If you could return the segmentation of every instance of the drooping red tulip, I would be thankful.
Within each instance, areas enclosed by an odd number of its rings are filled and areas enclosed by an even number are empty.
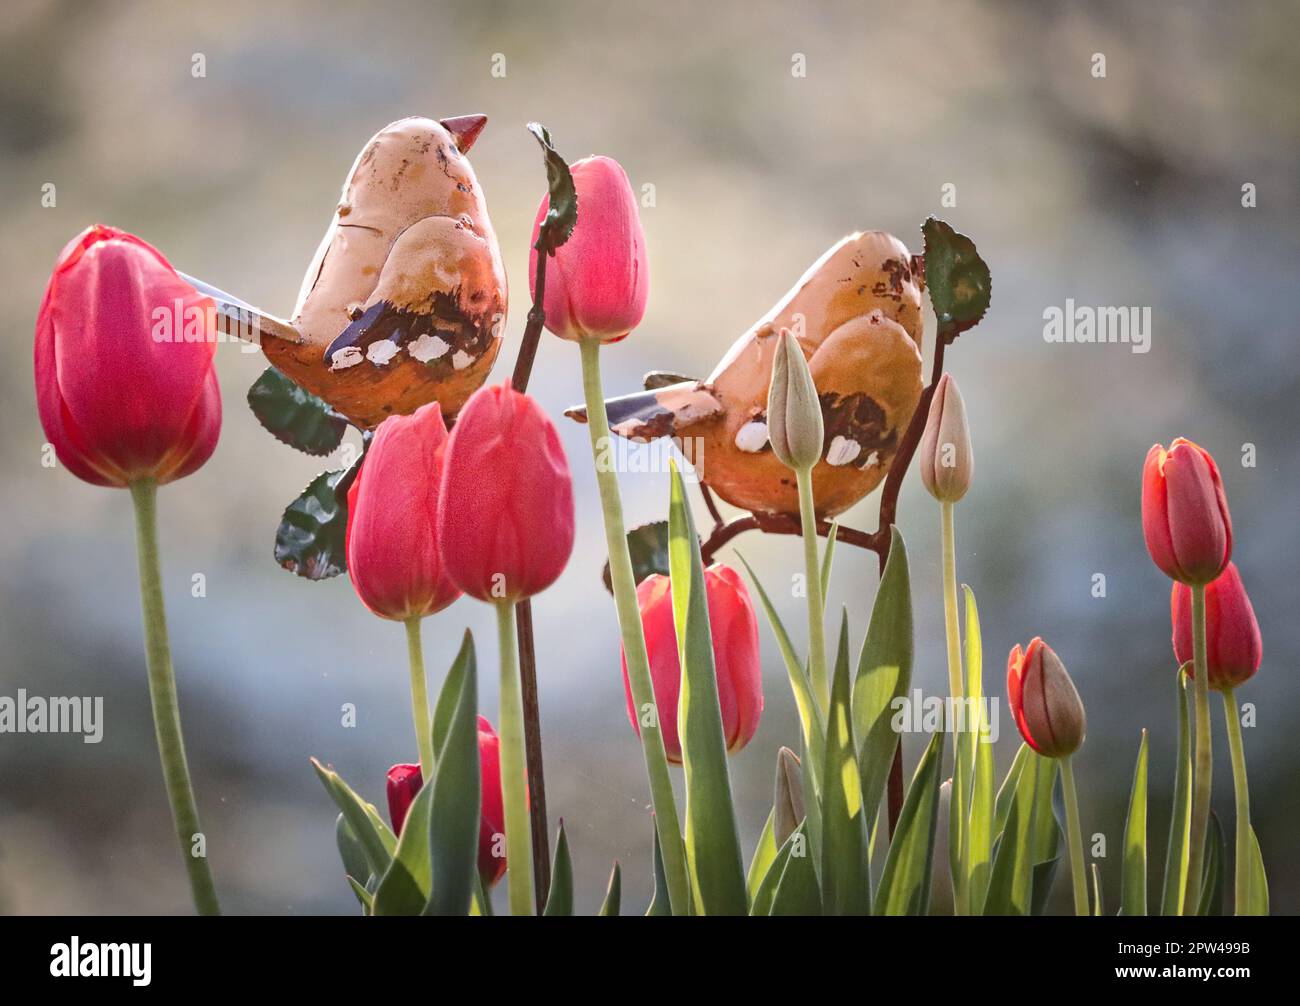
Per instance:
[[[478,738],[481,780],[478,869],[483,882],[490,887],[496,884],[505,873],[507,866],[504,839],[498,840],[504,833],[504,816],[500,776],[499,739],[490,722],[480,714],[478,718]],[[395,835],[400,834],[411,804],[423,786],[422,772],[418,764],[395,764],[387,773],[387,792],[390,818]],[[495,854],[499,845],[502,854]]]
[[[763,708],[757,622],[747,590],[738,573],[723,564],[714,564],[704,572],[722,724],[727,750],[733,753],[743,748],[756,732]],[[637,591],[661,733],[669,761],[681,763],[682,750],[678,732],[678,709],[681,675],[669,577],[654,573],[639,584]],[[640,712],[635,707],[627,671],[626,657],[623,653],[622,666],[628,715],[633,726],[640,734]]]
[[[1205,588],[1207,662],[1209,687],[1220,691],[1236,687],[1251,678],[1259,668],[1262,657],[1262,640],[1255,614],[1235,563],[1229,562],[1222,574]],[[1193,660],[1193,639],[1191,591],[1188,586],[1175,582],[1171,595],[1171,616],[1174,652],[1181,665]]]
[[[543,591],[559,577],[571,554],[574,537],[574,505],[570,471],[556,428],[533,398],[514,391],[508,383],[480,388],[461,411],[447,446],[442,481],[438,535],[447,574],[460,589],[477,599],[490,602],[517,601]]]
[[[429,403],[408,416],[391,416],[378,427],[357,477],[348,492],[346,547],[348,571],[358,596],[371,611],[382,617],[397,620],[427,616],[449,605],[461,594],[444,570],[438,536],[441,479],[448,436],[438,403]]]
[[[1231,520],[1219,471],[1211,455],[1201,447],[1183,438],[1176,438],[1167,451],[1158,443],[1148,452],[1143,471],[1142,510],[1143,531],[1149,552],[1156,565],[1174,580],[1191,585],[1208,584],[1219,576],[1231,558],[1233,538]]]
[[[548,263],[543,304],[546,329],[563,338],[575,341],[591,339],[607,342],[620,340],[641,322],[647,304],[649,276],[645,242],[636,199],[626,172],[618,162],[605,156],[594,156],[576,162],[570,167],[578,199],[577,223],[572,234]],[[543,196],[532,233],[534,245],[549,207],[549,196]],[[534,246],[529,256],[530,292],[536,297],[535,276],[537,251]]]
[[[1083,704],[1065,667],[1055,652],[1040,637],[1035,637],[1023,652],[1018,643],[1009,654],[1007,679],[1008,701],[1018,728],[1025,742],[1044,757],[1059,758],[1071,755],[1082,745],[1086,732],[1086,718]]]
[[[221,429],[221,401],[213,360],[216,344],[211,301],[181,279],[160,252],[133,234],[96,224],[67,244],[55,264],[37,319],[34,356],[37,405],[42,425],[60,462],[79,478],[97,485],[121,488],[147,477],[162,485],[194,472],[212,455]]]

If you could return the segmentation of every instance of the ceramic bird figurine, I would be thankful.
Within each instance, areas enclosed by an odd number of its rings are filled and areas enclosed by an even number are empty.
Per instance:
[[[791,330],[807,358],[823,409],[825,432],[822,460],[812,470],[818,517],[830,517],[852,506],[883,481],[922,392],[922,298],[924,270],[902,242],[888,233],[873,231],[849,235],[828,250],[769,312],[735,342],[708,379],[667,381],[653,374],[647,378],[648,391],[609,400],[605,405],[612,431],[631,440],[648,441],[667,436],[675,439],[703,482],[730,504],[760,514],[797,514],[798,494],[794,473],[780,462],[769,445],[765,413],[774,353],[781,329]],[[585,422],[585,409],[570,409],[567,415]]]
[[[254,316],[265,355],[276,368],[362,428],[372,429],[390,414],[406,414],[431,401],[439,401],[444,415],[452,416],[486,378],[499,351],[507,306],[507,285],[499,248],[473,168],[465,156],[486,123],[485,115],[469,115],[436,121],[415,116],[391,123],[368,140],[349,173],[331,223],[309,267],[289,322],[272,317],[200,282],[194,285],[214,298],[226,317]]]

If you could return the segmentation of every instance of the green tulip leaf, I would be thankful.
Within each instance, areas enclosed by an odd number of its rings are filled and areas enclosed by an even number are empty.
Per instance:
[[[871,914],[871,886],[867,847],[867,824],[850,712],[849,653],[847,618],[847,612],[842,618],[828,715],[825,758],[822,771],[822,816],[821,879],[823,912],[829,916],[858,916]]]
[[[939,730],[933,736],[915,771],[888,851],[876,901],[876,913],[884,915],[924,915],[928,912],[939,805],[945,732]]]
[[[1091,869],[1093,904],[1092,916],[1097,917],[1101,917],[1104,913],[1104,908],[1101,885],[1100,871],[1097,862],[1090,863]]]
[[[1045,912],[1058,867],[1063,831],[1057,806],[1059,765],[1055,759],[1039,758],[1036,763],[1035,815],[1031,836],[1030,856],[1033,866],[1031,872],[1031,915],[1041,915]]]
[[[397,844],[396,838],[372,805],[365,803],[333,769],[323,765],[313,757],[311,763],[327,792],[343,815],[350,830],[363,851],[371,873],[381,877],[387,869]]]
[[[540,252],[552,254],[569,239],[576,224],[578,211],[578,198],[568,164],[556,151],[548,129],[538,122],[531,122],[526,125],[542,147],[547,171],[549,206],[547,213],[539,229],[539,234],[534,247]]]
[[[639,584],[653,574],[669,575],[669,530],[667,521],[656,521],[634,528],[626,533],[635,584]],[[602,569],[602,580],[607,591],[612,592],[612,584],[608,560]]]
[[[369,916],[373,914],[373,896],[369,890],[358,882],[354,877],[348,876],[347,878],[349,885],[362,907],[363,915]]]
[[[1207,829],[1202,887],[1196,914],[1200,916],[1224,916],[1226,880],[1226,845],[1222,828],[1215,812],[1211,810]]]
[[[752,912],[754,897],[765,879],[779,851],[775,841],[774,828],[775,810],[769,812],[747,872],[747,889],[751,905],[751,914],[766,914]]]
[[[249,407],[262,426],[283,443],[310,455],[325,456],[336,450],[342,441],[348,425],[346,418],[332,409],[324,400],[308,392],[273,367],[268,367],[249,389],[247,396]]]
[[[1121,914],[1125,916],[1143,916],[1147,914],[1147,823],[1148,733],[1143,728],[1130,797],[1125,828],[1121,899]]]
[[[430,814],[433,801],[433,787],[426,783],[411,803],[391,862],[381,878],[373,900],[372,914],[376,916],[413,916],[421,914],[427,904],[431,887],[431,871],[429,845]]]
[[[621,901],[621,870],[620,865],[616,860],[613,865],[607,888],[606,894],[598,913],[599,917],[612,917],[620,915]]]
[[[1248,871],[1249,885],[1246,901],[1246,914],[1254,916],[1267,916],[1269,912],[1269,897],[1267,877],[1257,837],[1252,826],[1249,835],[1250,839]]]
[[[700,915],[745,915],[748,911],[746,877],[732,799],[715,666],[704,575],[699,545],[680,473],[671,465],[670,520],[670,560],[671,592],[681,671],[678,723],[686,788],[685,843],[694,909]]]
[[[647,917],[658,916],[672,916],[669,894],[657,828],[652,826],[653,842],[653,893],[651,902],[646,913]]]
[[[336,843],[345,871],[345,875],[360,882],[363,888],[372,874],[364,849],[341,812],[335,820]]]
[[[929,217],[923,225],[926,285],[938,323],[938,337],[949,344],[964,331],[977,324],[988,309],[991,295],[991,278],[989,268],[980,256],[972,240],[937,218]]]
[[[571,917],[574,913],[574,886],[572,862],[567,837],[562,818],[559,823],[558,833],[553,860],[552,876],[549,894],[543,912],[543,916]]]
[[[998,796],[995,808],[995,820],[1000,826],[996,828],[1000,836],[995,850],[990,883],[984,906],[984,915],[1012,915],[1027,916],[1032,914],[1034,828],[1036,813],[1035,805],[1039,790],[1039,757],[1023,744]]]
[[[963,766],[971,775],[962,792],[969,795],[967,826],[963,835],[962,866],[963,899],[968,915],[981,914],[989,882],[992,862],[995,763],[985,708],[982,675],[982,636],[975,597],[970,587],[963,585],[965,604],[965,662],[968,702],[967,713],[975,717],[963,739],[969,750]]]
[[[277,531],[274,549],[274,560],[283,568],[308,580],[328,579],[346,571],[346,543],[347,511],[346,498],[338,492],[339,481],[347,474],[347,470],[321,472],[284,511]]]
[[[899,738],[893,723],[894,701],[905,696],[910,685],[913,660],[913,627],[908,558],[904,539],[896,527],[891,527],[891,545],[873,606],[865,640],[860,652],[852,687],[852,729],[858,748],[866,820],[874,822],[886,784]]]
[[[826,542],[819,577],[823,599],[827,596],[831,578],[833,557],[839,528],[838,522],[832,522],[829,532],[826,537]]]
[[[820,893],[809,842],[805,838],[801,825],[790,837],[777,858],[783,863],[772,899],[769,914],[773,916],[795,916],[799,917],[818,916],[822,914]]]
[[[1176,916],[1182,915],[1187,883],[1192,783],[1192,749],[1186,685],[1191,667],[1190,661],[1178,669],[1175,685],[1179,727],[1177,757],[1174,787],[1174,800],[1171,816],[1162,888],[1161,915]]]
[[[433,774],[430,824],[424,836],[425,850],[430,862],[431,888],[424,915],[464,916],[469,913],[478,880],[477,864],[480,827],[481,774],[478,740],[477,705],[477,668],[472,638],[467,630],[460,650],[444,682],[435,708],[438,716],[433,734],[436,762]]]

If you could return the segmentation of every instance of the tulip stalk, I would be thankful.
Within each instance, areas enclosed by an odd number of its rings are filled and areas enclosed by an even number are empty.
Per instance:
[[[961,700],[964,694],[958,608],[958,598],[955,565],[955,539],[954,502],[945,501],[941,503],[942,519],[942,544],[943,582],[948,671],[950,695],[950,717],[955,715],[956,703]],[[949,729],[955,729],[954,723]]]
[[[414,616],[405,620],[408,654],[411,699],[422,777],[426,780],[433,779],[434,761],[427,684],[422,651],[421,632],[421,616]]]
[[[131,482],[130,489],[135,512],[137,550],[148,679],[157,743],[176,834],[180,844],[196,909],[200,915],[220,915],[220,909],[206,853],[195,854],[191,845],[201,833],[197,807],[186,758],[167,628],[161,578],[157,529],[157,482],[150,477]]]
[[[1249,797],[1247,776],[1239,713],[1233,689],[1226,689],[1222,692],[1228,733],[1234,781],[1236,833],[1234,896],[1235,915],[1240,916],[1248,914],[1249,868],[1251,835]]]
[[[822,590],[813,491],[811,467],[796,469],[799,495],[807,600],[811,683],[822,713],[826,712],[830,704],[830,689],[825,656],[824,609],[825,601]]]
[[[1212,778],[1212,759],[1208,689],[1208,668],[1206,630],[1205,585],[1190,585],[1191,594],[1194,670],[1193,685],[1195,720],[1194,774],[1188,855],[1187,893],[1184,904],[1184,914],[1195,914],[1200,901],[1204,849],[1208,825]]]
[[[512,915],[534,915],[531,831],[526,785],[527,767],[525,745],[522,696],[518,664],[514,603],[508,600],[496,602],[500,661],[499,727],[501,772],[508,868],[507,873],[509,903]]]
[[[1073,888],[1073,897],[1076,916],[1089,916],[1089,902],[1077,794],[1072,766],[1072,758],[1068,756],[1059,760],[1067,822],[1067,831]]]
[[[644,633],[626,535],[622,504],[617,475],[607,458],[610,435],[599,366],[600,341],[593,339],[579,340],[589,432],[606,533],[611,579],[633,700],[637,711],[656,706]],[[647,724],[643,719],[640,734],[672,913],[687,914],[689,903],[689,886],[682,835],[661,731],[656,715]]]

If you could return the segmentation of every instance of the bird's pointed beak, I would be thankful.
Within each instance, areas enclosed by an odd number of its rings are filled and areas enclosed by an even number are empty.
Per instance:
[[[462,154],[467,153],[474,143],[486,124],[488,118],[480,113],[462,116],[445,118],[440,120],[440,124],[451,134],[458,149]]]

